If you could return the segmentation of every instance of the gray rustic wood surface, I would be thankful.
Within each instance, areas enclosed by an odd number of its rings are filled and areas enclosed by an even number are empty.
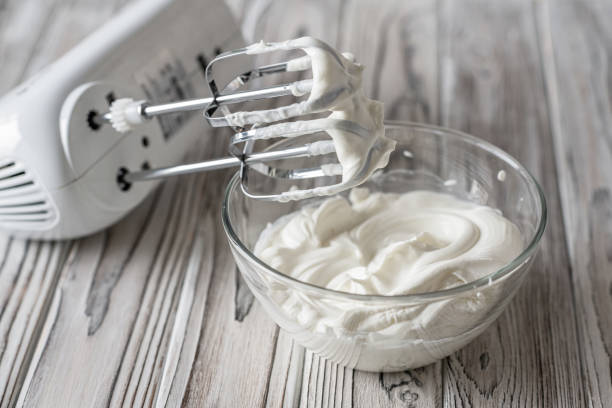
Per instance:
[[[484,407],[606,407],[612,405],[612,98],[612,3],[604,0],[410,0],[284,0],[227,0],[248,40],[282,40],[305,34],[317,36],[341,49],[352,51],[367,68],[365,86],[369,95],[385,102],[387,118],[421,121],[461,129],[499,145],[523,162],[542,184],[549,203],[549,225],[532,272],[512,303],[495,324],[460,352],[427,367],[394,374],[372,374],[341,368],[297,346],[266,316],[238,275],[220,226],[218,196],[230,173],[225,172],[191,176],[169,181],[125,220],[103,232],[74,242],[29,242],[0,235],[0,407],[208,406],[213,407]],[[0,95],[51,62],[118,11],[127,0],[0,0]]]

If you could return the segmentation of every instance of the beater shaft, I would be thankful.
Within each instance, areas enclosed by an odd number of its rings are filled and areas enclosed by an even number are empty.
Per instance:
[[[212,103],[223,105],[283,96],[293,94],[296,84],[285,84],[273,87],[247,91],[233,93],[225,95],[220,95],[215,98],[211,97],[185,100],[162,104],[151,105],[146,102],[134,102],[141,104],[140,113],[144,118],[151,118],[160,115],[190,111],[202,110]],[[111,112],[102,115],[106,121],[111,121]]]
[[[238,157],[229,157],[167,167],[128,173],[123,178],[128,182],[132,182],[162,179],[168,177],[221,169],[239,166],[244,163],[246,165],[290,158],[307,157],[320,154],[316,148],[313,153],[313,143],[301,146],[277,151],[272,151],[253,153],[242,159]]]

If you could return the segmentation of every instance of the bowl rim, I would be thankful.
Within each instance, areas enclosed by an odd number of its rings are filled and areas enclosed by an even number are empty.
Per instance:
[[[229,197],[238,184],[239,178],[239,172],[235,173],[228,183],[224,195],[222,206],[222,222],[226,235],[234,247],[250,260],[282,281],[324,295],[371,302],[376,301],[387,303],[404,303],[408,302],[422,303],[451,298],[491,284],[505,277],[515,270],[536,252],[547,223],[547,208],[545,195],[540,185],[532,174],[517,160],[505,151],[490,143],[464,132],[453,129],[432,125],[406,121],[384,121],[385,128],[410,128],[418,130],[441,132],[448,136],[464,140],[502,159],[515,169],[529,183],[535,187],[541,208],[541,216],[533,236],[521,253],[505,266],[476,280],[446,289],[402,295],[376,295],[358,294],[330,289],[300,280],[285,274],[271,267],[257,257],[238,237],[232,226],[229,214]]]

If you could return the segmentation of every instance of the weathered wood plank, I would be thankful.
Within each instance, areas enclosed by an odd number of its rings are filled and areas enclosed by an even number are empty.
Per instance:
[[[5,93],[24,79],[24,74],[34,54],[34,51],[53,19],[61,0],[42,2],[33,0],[29,1],[13,0],[5,3],[0,16],[0,70],[2,74],[0,78],[0,94]]]
[[[364,86],[368,94],[385,102],[387,119],[423,121],[433,123],[438,122],[437,53],[437,11],[435,2],[421,1],[411,2],[391,1],[374,3],[369,1],[353,0],[354,1],[304,3],[296,1],[275,2],[259,1],[248,2],[244,13],[243,32],[254,40],[265,39],[271,41],[288,39],[301,35],[315,35],[342,50],[350,50],[366,67]],[[278,341],[276,357],[272,370],[273,384],[283,386],[281,391],[270,386],[267,405],[274,406],[299,401],[301,407],[346,406],[368,407],[375,406],[437,406],[441,400],[441,363],[417,371],[383,375],[346,370],[324,361],[308,352],[297,353],[298,347],[290,348],[282,335]],[[289,353],[291,360],[290,366],[282,359]],[[276,21],[290,21],[292,24],[275,24]]]
[[[0,274],[0,287],[3,291],[0,295],[0,402],[1,406],[9,406],[16,398],[28,366],[34,343],[40,330],[40,325],[44,318],[50,301],[50,296],[57,280],[57,271],[65,260],[68,243],[35,243],[5,237],[1,237],[4,260]]]
[[[8,0],[0,11],[0,73],[0,96],[66,52],[89,33],[102,24],[124,4],[127,0],[116,0],[101,3],[89,0],[80,0],[69,3],[61,0],[40,1],[36,0]]]
[[[495,2],[474,0],[460,3],[444,1],[440,24],[443,47],[441,54],[442,117],[445,125],[464,130],[494,143],[518,158],[539,180],[548,198],[549,222],[540,252],[527,279],[508,309],[492,327],[465,348],[449,358],[444,365],[444,403],[449,406],[506,406],[577,407],[586,404],[580,378],[579,346],[576,334],[576,320],[568,255],[566,250],[553,151],[553,144],[532,1]]]
[[[584,389],[592,407],[607,407],[612,399],[612,376],[611,369],[612,347],[612,291],[612,248],[609,241],[612,236],[612,123],[611,86],[612,30],[609,23],[612,12],[612,4],[604,1],[562,1],[542,3],[537,10],[540,28],[548,94],[550,102],[553,133],[565,228],[572,267],[582,350],[581,358],[584,375]]]
[[[305,350],[301,347],[293,343],[288,334],[280,330],[272,368],[270,375],[270,381],[267,392],[267,398],[266,407],[298,406],[300,400],[302,388],[302,376],[304,368],[305,358]],[[343,392],[338,392],[333,396],[341,398]]]
[[[216,204],[215,211],[211,213],[216,217],[214,242],[215,252],[212,280],[207,292],[208,298],[199,333],[192,333],[198,338],[195,356],[191,364],[190,375],[183,400],[183,406],[239,406],[244,403],[253,406],[264,406],[278,332],[277,328],[253,299],[247,299],[248,306],[234,296],[237,289],[236,268],[227,247],[226,239],[217,216],[220,212],[219,197],[215,197]],[[220,189],[225,180],[221,180]],[[236,314],[237,309],[242,311]]]
[[[50,62],[67,52],[85,37],[99,27],[121,8],[125,4],[131,0],[115,0],[102,2],[90,0],[80,0],[71,3],[57,0],[58,5],[50,11],[44,24],[41,32],[29,55],[28,63],[19,78],[20,82],[35,74]],[[44,5],[51,2],[44,2],[36,1],[36,7],[40,8]]]

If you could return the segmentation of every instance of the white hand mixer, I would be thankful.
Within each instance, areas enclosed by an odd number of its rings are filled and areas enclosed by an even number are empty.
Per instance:
[[[224,3],[213,0],[144,0],[128,8],[47,69],[14,90],[0,101],[0,227],[16,234],[45,239],[67,238],[85,235],[112,224],[143,200],[155,186],[156,182],[138,183],[181,174],[240,166],[243,190],[249,196],[262,199],[287,200],[332,193],[361,184],[371,172],[371,153],[385,148],[379,142],[371,145],[362,167],[340,183],[278,193],[254,192],[247,187],[250,169],[271,178],[295,180],[342,175],[342,166],[335,162],[304,168],[272,167],[270,161],[327,155],[336,151],[333,140],[316,140],[287,148],[253,152],[255,141],[280,137],[291,138],[331,131],[340,132],[345,136],[368,140],[370,130],[351,120],[325,118],[261,125],[299,116],[325,112],[343,100],[359,86],[350,72],[361,69],[348,55],[342,56],[322,42],[307,38],[272,44],[259,44],[226,52],[221,50],[236,47],[243,40]],[[185,111],[201,110],[211,126],[232,126],[237,133],[230,139],[230,157],[167,167],[180,160],[202,134],[197,122],[188,120]],[[312,67],[312,52],[333,62],[325,67],[335,86],[307,79],[267,88],[240,91],[252,79],[284,72],[299,72],[312,69],[314,78],[323,74]],[[296,49],[312,50],[309,54],[280,63],[254,68],[235,77],[232,73],[244,66],[234,57]],[[230,113],[227,105],[285,95],[304,96],[304,100],[275,109]],[[192,98],[206,92],[203,85],[208,85],[210,97]],[[222,72],[213,71],[220,61],[226,63]],[[195,81],[194,75],[203,75],[205,80]],[[205,62],[213,55],[218,55],[209,63]],[[219,92],[221,83],[228,84]]]

